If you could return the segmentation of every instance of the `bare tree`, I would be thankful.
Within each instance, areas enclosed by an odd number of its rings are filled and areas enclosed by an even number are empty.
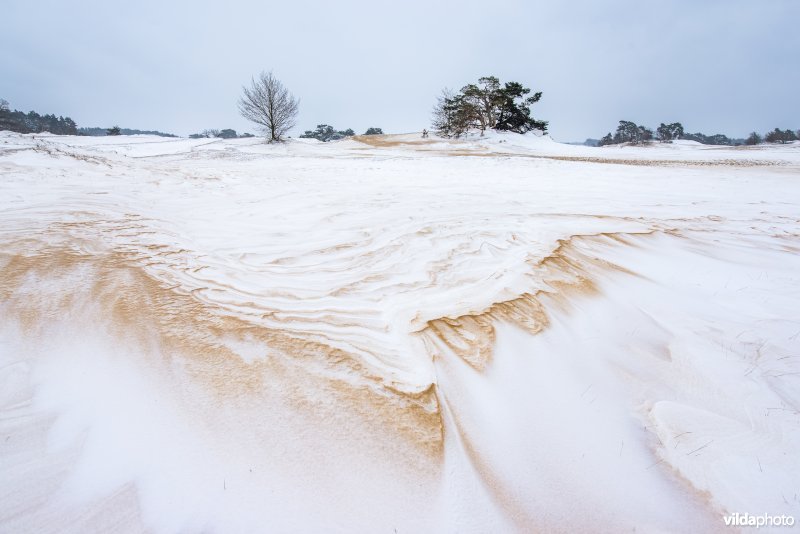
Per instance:
[[[271,72],[262,72],[258,78],[251,79],[251,88],[243,87],[243,95],[239,101],[239,109],[242,116],[258,125],[271,142],[280,141],[282,136],[295,126],[295,120],[298,113],[298,102],[279,80],[275,78]]]
[[[9,102],[4,99],[0,98],[0,111],[9,111]]]
[[[443,89],[440,98],[439,96],[433,110],[432,128],[439,135],[445,137],[453,137],[457,138],[466,133],[474,121],[474,107],[464,100],[463,95],[457,95],[448,89]]]

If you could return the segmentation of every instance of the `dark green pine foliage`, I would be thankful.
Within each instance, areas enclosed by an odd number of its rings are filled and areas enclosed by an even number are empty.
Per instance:
[[[735,145],[734,141],[724,134],[720,134],[706,135],[699,132],[695,133],[686,133],[683,137],[683,139],[695,141],[702,144],[711,145]]]
[[[775,128],[773,131],[769,132],[764,136],[764,140],[769,143],[788,143],[797,140],[798,136],[791,129],[781,130],[779,128]]]
[[[536,120],[531,115],[530,106],[541,99],[542,92],[537,92],[529,97],[525,97],[532,91],[517,82],[508,82],[498,95],[500,106],[500,110],[495,129],[523,133],[533,130],[547,131],[547,121]]]
[[[761,143],[762,141],[762,137],[756,132],[751,132],[745,142],[746,145],[757,145]]]
[[[662,122],[656,131],[657,137],[661,142],[671,142],[672,140],[681,139],[684,135],[684,130],[682,124],[678,122],[667,124],[663,123]]]
[[[33,111],[26,113],[16,110],[12,111],[7,101],[0,99],[0,130],[7,130],[20,133],[33,133],[48,132],[59,135],[78,135],[77,124],[69,117],[56,116],[52,114],[40,115]]]
[[[628,143],[637,144],[643,144],[653,139],[653,132],[648,128],[630,121],[623,120],[619,122],[616,132],[613,136],[610,133],[603,137],[597,145],[602,146],[614,144]]]
[[[217,135],[217,137],[225,139],[230,139],[237,138],[238,136],[236,131],[232,129],[222,129]]]
[[[530,96],[531,90],[516,82],[508,82],[501,86],[499,79],[492,76],[480,77],[477,84],[470,84],[463,87],[460,92],[455,94],[447,90],[443,91],[434,109],[432,129],[443,137],[459,137],[473,130],[481,131],[481,136],[488,129],[514,132],[523,134],[532,130],[547,131],[548,122],[534,119],[531,115],[531,105],[539,101],[543,93],[537,92]]]
[[[317,125],[316,130],[310,131],[312,130],[304,131],[306,132],[298,137],[303,138],[311,138],[326,142],[340,140],[355,135],[354,131],[351,128],[343,131],[336,131],[332,126],[325,124]]]

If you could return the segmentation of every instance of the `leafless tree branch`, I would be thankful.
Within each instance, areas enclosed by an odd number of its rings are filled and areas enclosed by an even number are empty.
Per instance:
[[[280,81],[275,78],[271,72],[262,72],[258,78],[251,79],[251,87],[243,87],[243,95],[239,101],[239,111],[243,117],[257,124],[259,128],[271,142],[279,141],[294,126],[299,107],[299,103]]]

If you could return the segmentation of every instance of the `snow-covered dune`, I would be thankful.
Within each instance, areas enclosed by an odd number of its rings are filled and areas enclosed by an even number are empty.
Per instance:
[[[1,134],[0,154],[0,530],[48,532],[525,531],[711,531],[723,529],[725,513],[800,514],[800,145],[726,149],[692,144],[594,148],[563,145],[544,137],[494,134],[466,140],[421,139],[418,134],[364,137],[329,143],[298,139],[274,146],[257,139],[193,140],[140,136],[99,138]]]

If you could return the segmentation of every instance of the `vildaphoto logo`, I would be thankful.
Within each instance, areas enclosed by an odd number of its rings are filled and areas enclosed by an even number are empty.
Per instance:
[[[792,526],[796,523],[794,517],[789,515],[770,515],[766,514],[758,515],[752,515],[748,513],[733,513],[723,517],[726,526],[749,526],[758,528],[766,526]]]

